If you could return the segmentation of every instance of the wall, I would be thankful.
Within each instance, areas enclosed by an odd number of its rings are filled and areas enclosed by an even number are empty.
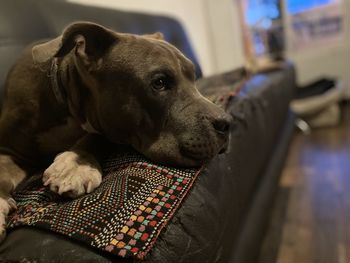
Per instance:
[[[239,14],[238,0],[207,0],[203,1],[206,5],[210,30],[210,34],[212,42],[213,58],[213,64],[216,72],[224,72],[244,65],[245,60],[244,53],[242,35]]]
[[[313,48],[308,48],[297,52],[290,49],[289,47],[288,53],[288,57],[295,62],[297,68],[299,84],[305,84],[323,75],[338,77],[343,80],[348,88],[350,88],[350,42],[349,27],[350,1],[344,0],[344,4],[346,35],[345,39],[341,42]],[[290,40],[290,34],[287,34],[287,41]],[[287,21],[287,33],[290,29]]]
[[[68,1],[84,4],[112,8],[168,15],[175,17],[182,22],[188,34],[205,76],[229,70],[243,65],[243,54],[242,49],[238,15],[235,0],[144,0],[70,0]]]

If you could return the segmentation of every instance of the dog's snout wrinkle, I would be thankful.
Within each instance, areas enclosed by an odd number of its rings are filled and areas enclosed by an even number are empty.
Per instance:
[[[191,101],[187,103],[178,111],[181,112],[182,112],[186,109],[193,104],[193,101]]]

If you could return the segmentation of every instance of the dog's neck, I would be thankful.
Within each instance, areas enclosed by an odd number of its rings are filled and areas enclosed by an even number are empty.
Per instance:
[[[70,73],[68,68],[63,68],[63,65],[60,63],[58,58],[53,58],[50,70],[50,77],[51,87],[57,101],[59,105],[67,107],[70,113],[79,123],[82,129],[89,133],[99,133],[92,125],[87,118],[83,112],[79,112],[82,110],[81,107],[77,106],[78,103],[71,101],[71,97],[68,93],[69,86],[67,87],[68,84],[67,77]],[[62,84],[64,79],[67,85]]]
[[[67,97],[66,91],[62,83],[61,78],[58,71],[59,67],[59,65],[58,58],[53,58],[52,61],[50,72],[50,77],[51,87],[54,94],[58,103],[61,105],[66,105],[66,101]]]

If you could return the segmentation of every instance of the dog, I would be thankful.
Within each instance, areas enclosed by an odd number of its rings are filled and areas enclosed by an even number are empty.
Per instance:
[[[168,165],[188,167],[201,165],[226,149],[231,120],[231,116],[201,95],[195,85],[195,69],[193,63],[176,48],[164,40],[161,33],[146,35],[137,35],[115,32],[100,25],[88,22],[76,22],[66,27],[62,34],[56,38],[46,42],[34,44],[27,48],[9,73],[5,86],[6,87],[0,121],[0,233],[3,240],[6,233],[5,228],[6,218],[11,209],[16,209],[16,203],[11,197],[12,192],[32,171],[47,168],[43,174],[43,183],[56,193],[74,198],[91,192],[100,185],[102,178],[100,162],[110,145],[123,144],[129,145],[155,162]]]

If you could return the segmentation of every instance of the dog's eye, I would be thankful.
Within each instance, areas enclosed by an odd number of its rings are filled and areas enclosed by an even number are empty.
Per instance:
[[[157,76],[152,82],[152,88],[156,90],[157,91],[163,91],[169,88],[170,84],[169,82],[170,82],[168,77],[164,75],[160,76]]]
[[[165,78],[157,78],[157,79],[153,81],[152,86],[155,90],[159,91],[163,91],[163,90],[167,89],[167,83]]]

